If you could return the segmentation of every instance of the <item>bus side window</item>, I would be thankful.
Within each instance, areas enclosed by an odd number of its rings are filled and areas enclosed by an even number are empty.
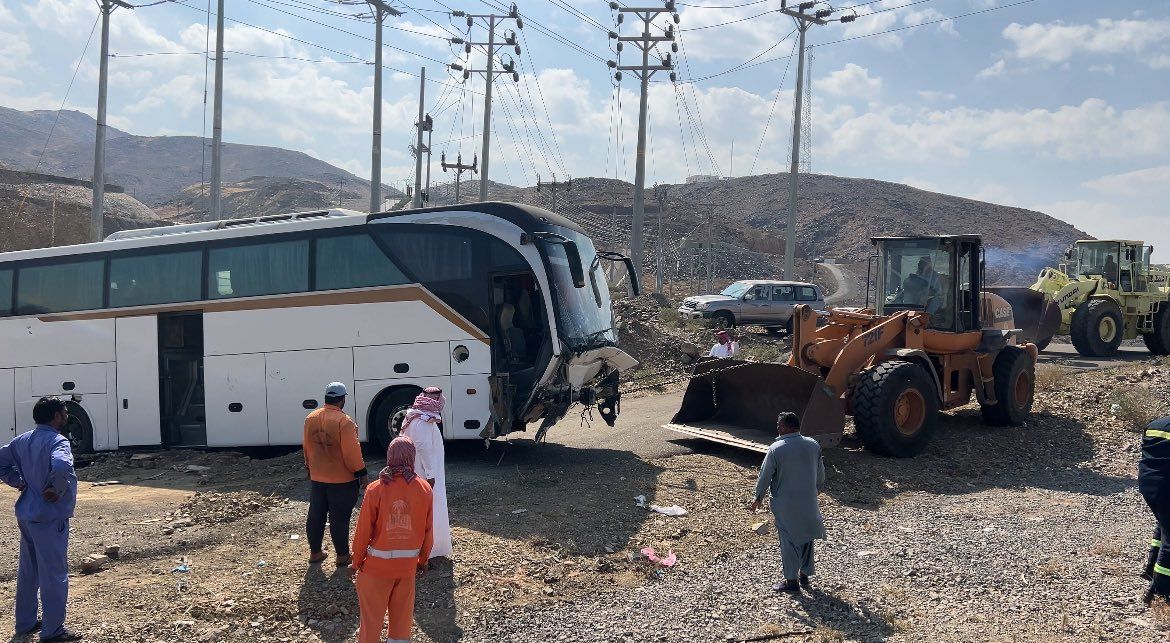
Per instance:
[[[410,282],[398,266],[394,264],[366,233],[316,238],[316,261],[315,290],[329,290],[404,284]]]
[[[185,251],[139,256],[112,257],[110,261],[109,306],[113,308],[198,301],[201,297],[202,250],[189,250]]]
[[[84,261],[77,261],[20,267],[16,305],[18,314],[58,313],[102,308],[105,259]]]
[[[5,316],[10,316],[12,313],[12,298],[13,270],[9,269],[2,269],[0,272],[0,317]]]
[[[243,245],[230,245],[210,248],[207,269],[209,298],[214,299],[281,294],[308,291],[308,269],[309,239],[302,239]]]

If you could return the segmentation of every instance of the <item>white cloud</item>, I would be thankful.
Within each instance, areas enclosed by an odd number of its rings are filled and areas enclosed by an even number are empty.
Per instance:
[[[917,93],[923,100],[934,102],[949,102],[958,99],[955,93],[933,90],[919,90]]]
[[[876,98],[882,88],[882,81],[880,77],[871,77],[867,69],[852,63],[847,63],[843,69],[831,73],[816,83],[817,89],[822,90],[836,96],[849,97]]]
[[[894,107],[878,107],[860,115],[832,123],[828,142],[821,136],[823,151],[830,155],[919,162],[940,159],[963,159],[978,151],[1013,152],[1036,158],[1054,158],[1062,160],[1110,159],[1163,157],[1170,144],[1170,103],[1157,103],[1122,111],[1099,99],[1089,99],[1077,105],[1068,105],[1055,109],[1010,110],[1006,109],[984,110],[962,107],[940,110],[910,110]]]
[[[1162,53],[1146,61],[1149,67],[1158,70],[1163,70],[1170,69],[1170,54]]]
[[[976,79],[987,79],[1002,76],[1004,72],[1006,64],[1003,59],[1000,59],[990,66],[980,71],[976,75]]]
[[[1106,194],[1129,197],[1161,197],[1170,198],[1170,165],[1165,165],[1119,174],[1109,175],[1084,182],[1084,186],[1093,190]]]
[[[1108,75],[1115,75],[1115,67],[1111,64],[1098,64],[1090,66],[1088,70],[1095,73],[1102,73]]]
[[[1158,20],[1124,20],[1098,19],[1094,24],[1068,24],[1062,21],[1024,25],[1013,23],[1004,29],[1002,35],[1014,44],[1014,55],[1022,59],[1032,59],[1049,64],[1065,62],[1078,54],[1100,55],[1137,54],[1148,50],[1153,46],[1170,41],[1170,19]]]
[[[1154,245],[1156,249],[1153,259],[1155,263],[1167,261],[1167,251],[1170,247],[1170,230],[1166,229],[1164,216],[1154,211],[1139,211],[1115,202],[1087,200],[1070,200],[1036,205],[1029,208],[1045,213],[1074,225],[1097,238],[1123,238],[1143,240]]]

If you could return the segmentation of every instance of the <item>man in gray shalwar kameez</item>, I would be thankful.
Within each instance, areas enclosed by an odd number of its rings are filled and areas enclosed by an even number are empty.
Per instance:
[[[800,434],[799,420],[794,413],[780,413],[777,422],[778,437],[771,445],[762,465],[755,491],[755,500],[751,507],[754,512],[760,508],[767,492],[771,492],[770,508],[774,516],[781,547],[784,581],[773,586],[776,591],[800,592],[801,584],[808,588],[810,576],[814,574],[813,541],[826,536],[817,496],[825,481],[825,475],[820,445],[814,440]]]

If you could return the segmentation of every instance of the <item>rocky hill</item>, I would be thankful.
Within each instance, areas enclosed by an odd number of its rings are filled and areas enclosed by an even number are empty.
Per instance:
[[[106,155],[106,181],[124,186],[128,194],[151,206],[169,201],[187,187],[209,180],[210,158],[204,159],[205,138],[189,136],[136,136],[111,127],[107,132]],[[369,181],[304,153],[273,147],[225,143],[222,151],[224,183],[232,183],[258,176],[295,178],[314,181],[337,190],[339,186],[359,186],[368,195]],[[92,178],[93,146],[96,123],[89,115],[73,111],[62,111],[39,168],[41,172],[81,179]],[[30,170],[34,168],[56,116],[54,111],[21,111],[0,107],[0,161],[16,169]],[[384,184],[382,194],[390,196],[401,193]]]
[[[88,182],[8,170],[0,170],[0,225],[3,231],[0,235],[0,252],[48,246],[79,244],[87,241],[92,199],[92,184]],[[120,187],[107,185],[106,202],[105,235],[119,230],[158,226],[165,224],[154,211],[132,197],[120,192]]]
[[[1041,267],[1054,264],[1071,242],[1090,235],[1062,221],[1039,212],[926,191],[901,184],[868,179],[809,174],[800,175],[796,255],[806,274],[813,258],[823,257],[863,266],[872,251],[871,236],[980,233],[986,243],[989,282],[1029,284]],[[788,200],[788,173],[740,177],[716,182],[660,186],[668,193],[666,212],[662,222],[663,251],[669,268],[686,276],[689,270],[703,271],[702,245],[706,239],[709,216],[716,276],[736,278],[777,276],[785,243]],[[601,246],[622,247],[629,237],[633,187],[629,183],[610,179],[586,178],[573,181],[570,189],[558,191],[556,210],[582,224]],[[492,184],[491,197],[552,207],[552,191]],[[649,187],[646,193],[645,241],[648,265],[657,245],[658,203]],[[432,187],[432,204],[449,203],[446,185]],[[478,195],[478,183],[469,180],[462,187],[462,194]]]

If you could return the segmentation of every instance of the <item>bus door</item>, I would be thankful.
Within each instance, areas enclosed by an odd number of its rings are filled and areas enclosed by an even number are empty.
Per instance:
[[[158,315],[158,371],[161,384],[159,393],[162,430],[162,443],[167,446],[203,446],[207,444],[204,375],[203,313],[193,312]]]
[[[161,444],[159,374],[159,321],[154,315],[115,319],[116,393],[118,420],[118,446],[140,446]]]

